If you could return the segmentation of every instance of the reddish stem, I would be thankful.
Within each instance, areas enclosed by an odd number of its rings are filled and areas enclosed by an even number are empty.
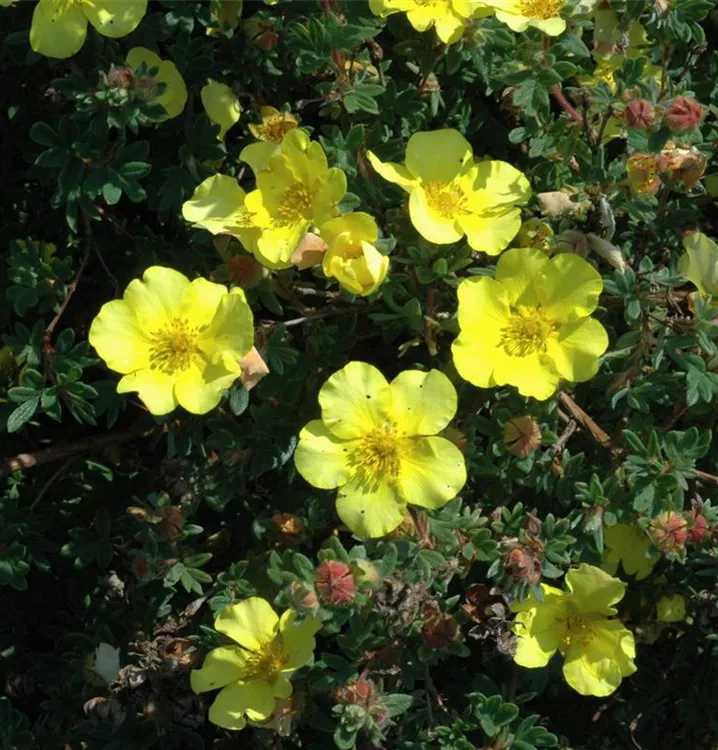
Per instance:
[[[583,117],[568,101],[564,95],[560,86],[557,84],[552,87],[551,91],[554,97],[561,107],[577,122],[583,122]]]

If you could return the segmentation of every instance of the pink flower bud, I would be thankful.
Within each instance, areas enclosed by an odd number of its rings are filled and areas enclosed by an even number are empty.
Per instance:
[[[643,99],[639,99],[630,102],[627,106],[625,112],[625,118],[628,126],[634,128],[645,130],[649,130],[653,124],[655,119],[655,111],[653,105],[647,100]]]
[[[693,99],[685,96],[679,96],[670,103],[664,115],[664,123],[672,133],[687,133],[697,128],[703,119],[704,115],[704,110],[702,106]]]
[[[320,565],[315,574],[315,584],[320,597],[325,604],[336,605],[350,604],[354,599],[356,594],[356,583],[349,566],[343,562],[332,560],[327,560]]]

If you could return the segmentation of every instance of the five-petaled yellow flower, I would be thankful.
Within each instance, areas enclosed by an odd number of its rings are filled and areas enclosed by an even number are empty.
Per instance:
[[[445,129],[436,131],[416,133],[408,140],[405,165],[381,162],[372,152],[368,152],[369,160],[376,171],[384,178],[399,185],[409,193],[409,211],[412,223],[424,238],[438,244],[448,244],[456,242],[466,235],[469,245],[475,250],[497,255],[506,248],[519,231],[521,224],[521,215],[518,206],[527,202],[530,196],[530,186],[524,175],[509,164],[499,161],[474,162],[471,146],[457,130]]]
[[[327,159],[320,143],[311,141],[304,131],[297,128],[287,133],[281,144],[281,152],[271,157],[267,168],[257,173],[257,189],[246,196],[245,206],[252,215],[253,224],[261,230],[255,254],[258,259],[270,268],[288,268],[291,264],[291,256],[301,240],[313,225],[318,227],[338,214],[337,205],[345,195],[347,187],[346,176],[341,169],[328,167]]]
[[[495,9],[497,19],[509,26],[514,32],[524,32],[530,27],[534,27],[550,36],[556,36],[562,34],[566,28],[566,21],[559,15],[566,4],[566,0],[484,0],[485,4]]]
[[[251,133],[259,141],[245,147],[240,154],[240,160],[248,163],[255,173],[267,168],[269,164],[269,159],[274,155],[281,152],[281,144],[286,134],[298,127],[297,119],[290,113],[282,113],[270,106],[261,106],[259,111],[262,120],[261,124],[250,123],[248,126]]]
[[[570,570],[566,575],[567,592],[542,583],[543,601],[539,602],[532,593],[524,601],[512,603],[511,610],[517,613],[513,629],[519,640],[514,658],[517,664],[530,668],[545,667],[558,650],[564,658],[563,673],[569,685],[582,695],[606,696],[616,691],[623,678],[636,672],[634,635],[618,620],[610,618],[617,613],[614,605],[624,597],[626,585],[598,568],[582,563],[577,569]]]
[[[467,479],[463,455],[452,442],[436,435],[447,426],[455,414],[457,403],[456,391],[446,376],[436,370],[425,372],[410,370],[402,372],[389,384],[379,370],[363,362],[351,362],[328,379],[318,394],[323,416],[307,424],[300,434],[294,460],[299,473],[311,484],[322,489],[338,488],[337,511],[343,522],[356,534],[363,537],[380,537],[397,528],[403,520],[407,504],[433,509],[441,508],[458,494]]]
[[[316,644],[314,636],[322,624],[317,618],[308,617],[296,625],[297,612],[289,609],[279,618],[267,601],[258,597],[252,597],[223,609],[215,620],[214,626],[217,631],[227,636],[238,645],[221,646],[209,652],[201,669],[191,672],[191,687],[196,694],[222,688],[209,709],[209,720],[216,725],[227,729],[238,730],[244,728],[247,720],[264,721],[273,714],[277,699],[287,699],[293,691],[290,679],[293,673],[311,661]]]
[[[686,251],[678,260],[678,272],[694,284],[703,297],[710,295],[718,298],[718,246],[714,241],[704,234],[699,232],[693,232],[683,237],[683,246]]]
[[[389,270],[389,258],[383,255],[376,249],[375,244],[378,238],[378,228],[373,218],[366,213],[356,212],[333,219],[321,226],[322,239],[329,245],[323,259],[323,270],[326,276],[335,278],[343,288],[355,295],[367,296],[377,289],[383,282]]]
[[[191,199],[182,205],[182,214],[186,220],[205,229],[214,235],[228,234],[237,238],[248,252],[255,253],[260,230],[252,223],[252,218],[245,205],[246,194],[233,177],[218,174],[205,179],[195,190]]]
[[[401,12],[406,13],[409,21],[415,30],[422,32],[434,27],[441,41],[447,44],[457,42],[461,37],[466,26],[471,19],[490,15],[494,12],[492,8],[488,8],[486,3],[479,0],[369,0],[369,7],[375,15],[385,16]]]
[[[653,547],[650,537],[636,524],[616,524],[605,529],[604,536],[604,551],[602,568],[612,575],[617,573],[619,562],[626,574],[635,576],[638,581],[648,577],[656,563],[660,558],[659,552]]]
[[[207,84],[200,91],[201,100],[206,113],[213,124],[221,126],[217,137],[219,141],[224,141],[226,134],[239,120],[241,113],[241,107],[237,96],[226,84],[209,79]]]
[[[88,22],[103,36],[114,38],[124,37],[135,30],[146,13],[148,0],[39,0],[34,9],[30,32],[30,43],[33,51],[48,57],[63,59],[71,57],[81,49],[86,39]]]
[[[608,346],[607,332],[596,319],[589,317],[596,307],[602,288],[602,277],[587,261],[573,254],[561,254],[549,260],[540,249],[517,248],[506,251],[498,260],[494,279],[484,276],[463,280],[458,289],[460,334],[453,344],[454,363],[461,376],[475,385],[485,388],[510,384],[516,386],[521,394],[547,400],[556,390],[560,378],[575,382],[587,381],[597,372],[600,357]]]
[[[191,282],[182,274],[170,268],[154,266],[145,271],[142,278],[131,281],[121,299],[106,303],[92,322],[88,339],[109,368],[123,374],[117,389],[119,393],[136,392],[153,415],[168,414],[179,404],[192,413],[203,414],[217,406],[223,393],[241,373],[239,361],[253,347],[253,317],[242,290],[235,287],[230,293],[225,286],[199,278]]]
[[[149,105],[161,105],[164,110],[164,114],[158,114],[150,118],[156,122],[161,122],[179,116],[184,110],[188,96],[186,85],[174,62],[163,60],[151,50],[143,47],[135,47],[128,52],[126,59],[127,64],[133,71],[135,88]],[[164,92],[157,94],[158,85],[164,85]],[[138,76],[140,69],[144,74]]]

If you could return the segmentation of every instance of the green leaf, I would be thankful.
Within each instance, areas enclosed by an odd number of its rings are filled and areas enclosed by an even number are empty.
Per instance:
[[[7,431],[10,433],[16,432],[33,417],[40,403],[40,397],[38,393],[35,396],[28,399],[10,414],[7,421]]]

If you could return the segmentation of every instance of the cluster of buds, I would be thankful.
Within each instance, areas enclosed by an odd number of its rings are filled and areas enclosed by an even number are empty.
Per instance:
[[[642,98],[633,99],[626,104],[624,116],[627,125],[632,128],[647,131],[651,130],[656,124],[661,124],[675,135],[691,133],[699,127],[705,116],[705,112],[702,106],[692,98],[685,96],[679,96],[672,100],[664,110],[661,120],[653,103],[646,99]]]
[[[362,715],[371,716],[378,727],[382,729],[388,725],[390,717],[389,711],[382,704],[380,691],[372,680],[362,675],[356,680],[351,680],[342,688],[335,689],[333,693],[336,702],[343,705],[355,706]]]

